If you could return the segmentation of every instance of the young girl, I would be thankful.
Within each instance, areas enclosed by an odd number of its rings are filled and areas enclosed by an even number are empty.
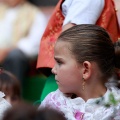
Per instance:
[[[12,105],[18,104],[21,100],[21,86],[19,80],[17,80],[15,76],[11,73],[1,68],[0,71],[0,91],[1,91],[5,94],[4,98]]]
[[[37,64],[37,68],[45,68],[40,70],[50,77],[47,78],[47,81],[43,90],[42,97],[45,93],[47,94],[52,91],[57,89],[56,88],[56,85],[55,82],[52,82],[51,86],[55,86],[55,87],[50,87],[49,90],[50,91],[46,90],[47,85],[49,86],[48,81],[51,81],[51,79],[53,76],[50,70],[54,65],[55,64],[54,55],[54,46],[56,41],[58,37],[61,32],[66,30],[69,28],[79,24],[96,24],[106,29],[110,34],[112,38],[113,43],[114,42],[118,40],[118,35],[120,32],[118,32],[118,23],[117,19],[116,14],[120,13],[119,6],[120,0],[96,0],[98,1],[90,0],[59,0],[58,4],[57,4],[49,21],[45,31],[41,40],[40,47]],[[55,80],[53,79],[52,79],[53,81]],[[43,92],[46,91],[48,92]],[[115,5],[114,3],[115,1]]]
[[[108,33],[102,28],[96,25],[84,24],[82,25],[77,25],[65,31],[59,36],[55,46],[54,52],[54,56],[56,63],[52,71],[55,75],[55,78],[59,89],[51,93],[45,98],[40,107],[51,107],[63,112],[65,116],[68,120],[119,120],[120,118],[120,90],[114,87],[106,87],[105,84],[112,75],[115,67],[118,67],[115,61],[115,51],[114,46],[110,37]],[[110,107],[106,107],[106,105],[109,106]],[[111,99],[112,96],[112,101]]]

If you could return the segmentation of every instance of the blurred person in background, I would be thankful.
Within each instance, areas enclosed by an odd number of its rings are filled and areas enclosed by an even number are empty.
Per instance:
[[[93,0],[86,0],[88,1],[82,0],[59,0],[58,4],[57,4],[55,9],[49,21],[46,29],[43,35],[40,45],[40,49],[38,57],[37,68],[51,68],[53,67],[55,63],[54,58],[54,45],[59,34],[63,31],[67,30],[67,29],[76,25],[83,24],[96,24],[104,28],[108,31],[112,38],[113,43],[114,42],[118,40],[118,36],[120,33],[118,26],[118,22],[116,12],[118,12],[116,4],[120,3],[120,1],[118,0],[98,0],[93,2]]]
[[[40,108],[37,113],[36,118],[35,120],[67,120],[62,112],[59,111],[55,109],[47,107],[43,108]]]
[[[20,104],[13,107],[7,110],[5,113],[3,120],[66,120],[66,119],[61,112],[59,112],[51,108],[43,108],[39,110],[36,109],[36,107],[29,104],[24,103],[20,103]]]
[[[12,107],[11,106],[10,100],[9,102],[7,99],[6,99],[8,95],[7,93],[13,92],[11,88],[11,86],[12,82],[11,82],[10,81],[12,81],[12,77],[11,78],[10,74],[6,73],[6,71],[2,72],[4,71],[0,68],[0,120],[2,120],[3,117],[6,110]],[[10,83],[8,83],[8,81],[10,82]],[[15,93],[10,93],[13,94]],[[19,89],[18,87],[17,89]],[[9,80],[8,79],[9,77]],[[7,81],[7,84],[6,82]]]
[[[21,103],[14,106],[7,110],[4,115],[3,120],[35,120],[35,116],[37,111],[35,107],[30,104],[21,102]]]
[[[19,80],[23,81],[26,74],[29,68],[29,61],[37,57],[40,40],[45,28],[46,24],[46,19],[43,13],[35,6],[30,3],[26,0],[2,0],[0,6],[0,60],[1,66],[15,75]]]
[[[21,88],[20,81],[11,73],[1,68],[0,71],[0,91],[2,91],[5,95],[5,97],[4,98],[13,106],[17,104],[22,100],[21,97]]]

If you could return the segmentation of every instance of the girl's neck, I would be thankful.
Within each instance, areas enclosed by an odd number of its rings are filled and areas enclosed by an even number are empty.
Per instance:
[[[104,85],[100,85],[102,86],[98,85],[97,87],[97,85],[92,88],[92,89],[88,87],[87,89],[87,85],[84,91],[80,92],[81,93],[76,96],[79,96],[85,100],[86,101],[89,99],[98,98],[102,96],[106,93],[107,89]]]

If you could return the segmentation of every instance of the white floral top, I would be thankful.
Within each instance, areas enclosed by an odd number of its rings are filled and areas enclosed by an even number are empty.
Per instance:
[[[69,120],[120,120],[120,103],[117,104],[117,106],[114,106],[113,104],[109,107],[105,107],[105,103],[106,105],[109,101],[109,97],[111,93],[114,95],[115,100],[120,100],[120,90],[114,87],[110,87],[112,88],[107,89],[107,91],[104,96],[96,99],[90,99],[86,102],[81,98],[79,97],[72,99],[70,97],[66,97],[59,89],[54,92],[51,92],[43,101],[39,107],[39,110],[42,107],[49,107],[54,108],[64,113],[65,117]],[[97,101],[99,101],[99,104],[97,104]]]
[[[7,102],[3,97],[5,96],[4,93],[3,94],[0,90],[0,120],[2,120],[3,116],[4,116],[4,112],[9,108],[11,107],[10,103]]]

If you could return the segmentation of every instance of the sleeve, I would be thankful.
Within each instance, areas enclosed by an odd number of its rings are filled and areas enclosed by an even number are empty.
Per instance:
[[[20,40],[19,41],[17,45],[18,48],[25,54],[29,57],[34,57],[38,54],[40,41],[41,41],[41,38],[43,34],[46,27],[47,21],[47,20],[43,13],[39,12],[41,13],[38,13],[35,17],[34,21],[29,32],[28,36],[25,37]]]
[[[63,26],[69,23],[80,24],[95,24],[99,17],[104,7],[104,0],[65,0],[65,2],[63,2],[62,7],[62,12],[65,17],[65,19],[63,23]]]

